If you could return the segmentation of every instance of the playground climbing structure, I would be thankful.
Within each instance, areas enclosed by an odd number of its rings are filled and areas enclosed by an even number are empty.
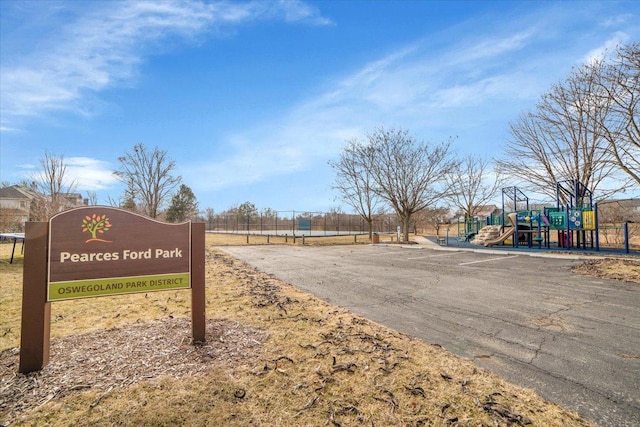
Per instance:
[[[599,250],[597,204],[593,203],[593,199],[591,191],[575,179],[556,182],[556,206],[539,209],[530,209],[528,197],[516,187],[507,187],[502,189],[502,215],[489,221],[495,225],[489,225],[479,230],[472,243],[487,246],[502,244],[509,244],[516,248],[521,246],[543,248],[551,248],[551,232],[555,231],[557,235],[555,241],[558,247],[567,249],[576,248]]]
[[[545,208],[545,214],[549,217],[550,229],[557,231],[557,238],[558,246],[567,249],[573,248],[592,249],[599,250],[597,203],[593,202],[592,192],[576,179],[560,181],[556,182],[556,208]]]

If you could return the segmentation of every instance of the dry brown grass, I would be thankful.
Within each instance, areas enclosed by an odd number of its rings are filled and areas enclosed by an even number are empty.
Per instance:
[[[10,400],[17,393],[26,396],[48,386],[48,392],[27,406],[0,407],[0,423],[15,425],[146,425],[150,426],[189,425],[273,426],[340,425],[434,425],[510,425],[579,426],[591,424],[568,411],[543,400],[533,392],[512,385],[437,346],[404,335],[312,297],[209,247],[207,257],[207,317],[219,330],[208,332],[207,350],[183,342],[188,335],[189,291],[172,291],[61,302],[52,305],[52,347],[56,347],[49,368],[27,376],[16,374],[17,352],[18,338],[22,261],[10,266],[0,261],[2,306],[0,313],[4,333],[0,346],[3,370],[0,370],[0,399]],[[245,348],[231,343],[253,340],[255,345]],[[245,353],[230,358],[234,346]],[[204,357],[217,348],[221,356]],[[185,357],[185,362],[169,363],[175,357]],[[165,325],[167,331],[164,338],[157,325]],[[231,325],[241,325],[240,332]],[[0,258],[6,259],[3,247]]]
[[[640,283],[640,260],[632,259],[623,259],[619,258],[615,259],[589,260],[574,268],[573,271],[577,273],[608,279],[617,280],[635,283]]]

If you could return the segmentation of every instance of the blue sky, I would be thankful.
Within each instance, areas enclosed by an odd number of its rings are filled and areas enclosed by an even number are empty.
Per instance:
[[[439,142],[456,136],[453,148],[459,153],[476,153],[499,158],[510,124],[522,112],[533,108],[539,96],[577,66],[609,48],[640,39],[640,1],[549,2],[323,1],[190,2],[146,1],[0,1],[0,6],[0,180],[14,183],[28,177],[46,151],[65,157],[70,175],[77,179],[79,192],[96,191],[101,204],[120,195],[123,188],[110,173],[118,168],[117,158],[139,143],[165,150],[177,162],[177,172],[194,191],[202,209],[212,207],[218,212],[249,200],[261,209],[323,211],[337,207],[350,211],[331,188],[333,173],[327,162],[337,158],[346,140],[362,136],[379,126],[407,128],[418,140]]]

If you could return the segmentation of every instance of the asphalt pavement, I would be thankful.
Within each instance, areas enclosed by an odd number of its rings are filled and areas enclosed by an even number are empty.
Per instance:
[[[640,426],[640,285],[573,274],[570,267],[582,262],[575,254],[570,260],[556,256],[533,257],[521,252],[444,250],[422,246],[376,245],[329,246],[270,246],[220,247],[234,257],[320,298],[396,330],[444,347],[451,352],[469,359],[513,383],[532,389],[545,398],[573,410],[603,426]]]

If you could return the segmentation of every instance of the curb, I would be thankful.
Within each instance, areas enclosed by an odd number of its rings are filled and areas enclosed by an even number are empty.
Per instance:
[[[441,246],[422,236],[415,236],[414,240],[418,243],[417,247],[404,245],[403,248],[420,249],[430,249],[438,251],[461,252],[468,252],[510,256],[517,255],[544,258],[568,259],[579,260],[601,260],[603,259],[618,258],[609,256],[584,254],[559,253],[557,252],[551,253],[529,252],[520,251],[500,250],[477,248],[465,248]]]

